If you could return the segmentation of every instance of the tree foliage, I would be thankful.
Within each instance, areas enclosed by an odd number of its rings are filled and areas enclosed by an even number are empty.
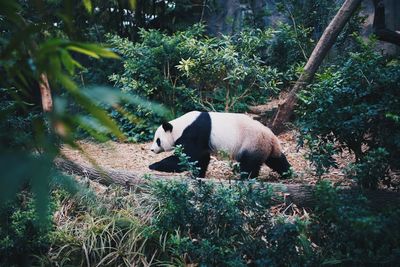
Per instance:
[[[129,266],[133,264],[174,265],[184,265],[195,264],[207,266],[319,266],[323,265],[362,266],[368,265],[393,266],[399,259],[399,209],[376,211],[366,208],[366,201],[363,197],[350,201],[342,196],[327,182],[319,182],[314,193],[317,205],[311,214],[306,213],[302,216],[295,216],[282,212],[277,215],[272,212],[278,210],[270,208],[280,199],[267,186],[254,187],[252,183],[234,184],[230,187],[213,183],[204,183],[190,179],[177,181],[155,181],[135,192],[129,192],[121,188],[112,187],[102,194],[93,198],[77,196],[70,196],[66,193],[57,193],[55,201],[67,209],[59,217],[58,228],[50,233],[52,242],[47,254],[42,254],[36,259],[44,265],[61,263],[73,265],[92,264],[106,264],[110,266]]]
[[[300,98],[302,105],[299,111],[300,119],[300,124],[314,155],[320,155],[324,158],[329,158],[336,152],[346,148],[356,155],[356,164],[366,164],[359,175],[365,175],[367,165],[376,170],[375,164],[371,164],[371,156],[376,155],[375,150],[383,151],[375,160],[379,160],[382,165],[384,161],[393,168],[398,170],[400,161],[397,156],[397,152],[400,148],[399,138],[400,134],[399,119],[399,93],[397,89],[400,83],[399,61],[395,58],[389,58],[374,50],[374,41],[366,42],[359,40],[359,48],[357,52],[348,52],[348,58],[340,64],[333,65],[318,76],[316,82],[310,86],[309,90],[301,93]],[[371,179],[384,178],[388,168],[380,168],[381,174],[370,173]],[[363,186],[376,188],[378,181],[368,182],[361,178]],[[340,146],[335,146],[336,150],[320,150],[321,147],[331,146],[337,142]],[[322,166],[327,169],[334,164],[334,160],[329,160]]]
[[[257,55],[258,49],[263,40],[268,41],[272,36],[272,32],[246,32],[234,37],[212,38],[206,38],[202,36],[203,32],[202,27],[196,27],[191,30],[176,33],[169,36],[153,30],[141,32],[141,42],[134,44],[115,36],[111,37],[110,44],[117,49],[121,55],[125,57],[124,72],[110,77],[123,91],[139,93],[175,108],[175,112],[187,111],[197,107],[218,110],[234,111],[242,110],[241,103],[257,103],[257,98],[262,96],[266,97],[280,90],[282,75],[276,70],[265,65]]]
[[[276,95],[287,86],[290,80],[297,75],[298,63],[305,59],[301,48],[311,44],[306,42],[301,45],[302,40],[307,40],[307,29],[300,27],[296,29],[286,24],[279,24],[278,29],[255,30],[249,29],[232,36],[223,36],[219,38],[213,38],[205,36],[203,26],[197,25],[187,30],[168,35],[156,30],[142,30],[140,34],[141,38],[139,42],[135,43],[114,35],[109,35],[108,44],[115,48],[123,59],[123,70],[110,76],[110,80],[126,94],[136,94],[164,104],[172,109],[175,116],[191,110],[202,110],[240,112],[245,111],[249,105],[254,105],[264,103]],[[150,136],[155,126],[148,123],[144,124],[134,125],[125,120],[120,120],[117,114],[116,118],[122,123],[124,130],[132,139],[147,140]],[[124,106],[134,114],[139,114],[158,125],[160,121],[151,113],[144,114],[139,107]]]
[[[51,20],[40,23],[33,20],[40,18],[39,14],[48,12],[38,6],[35,15],[28,14],[34,18],[24,16],[23,6],[14,1],[2,1],[0,14],[2,22],[0,30],[4,37],[0,39],[0,73],[2,77],[0,84],[1,91],[0,120],[0,167],[3,174],[0,181],[0,199],[3,204],[12,198],[23,188],[31,190],[34,194],[38,211],[41,218],[46,218],[48,208],[51,179],[57,174],[52,167],[52,161],[59,153],[59,143],[69,144],[75,147],[74,136],[78,128],[82,128],[95,137],[106,137],[112,135],[122,140],[125,138],[115,121],[111,118],[100,104],[111,106],[121,103],[141,104],[147,108],[152,107],[149,103],[135,96],[125,96],[114,90],[99,87],[80,90],[73,77],[76,70],[83,67],[77,59],[78,55],[91,57],[96,59],[105,58],[120,58],[109,49],[101,45],[81,42],[73,40],[68,31],[49,31]],[[43,77],[48,78],[53,96],[54,104],[54,110],[46,113],[42,112],[42,99],[40,94],[39,85],[44,82]],[[60,13],[55,12],[60,20],[68,26],[72,19],[68,13],[63,13],[61,9]],[[86,113],[71,113],[68,106],[72,102],[79,106]],[[153,110],[160,113],[166,111],[160,107]]]
[[[312,46],[337,6],[330,1],[280,1],[279,11],[284,17],[281,23],[261,29],[248,28],[231,36],[209,37],[202,26],[186,27],[199,21],[205,6],[196,1],[102,1],[92,0],[20,1],[2,0],[0,4],[0,167],[2,174],[0,181],[0,265],[102,265],[117,266],[147,265],[276,266],[367,265],[394,266],[399,260],[399,207],[381,211],[369,210],[361,193],[359,200],[350,202],[337,193],[335,188],[322,181],[317,184],[315,195],[317,206],[311,213],[303,212],[301,217],[287,216],[287,209],[276,216],[278,206],[272,207],[279,198],[267,187],[255,188],[251,183],[227,187],[191,181],[155,182],[135,193],[113,187],[95,193],[87,189],[87,185],[61,175],[53,167],[53,161],[60,153],[60,144],[68,144],[80,149],[74,138],[82,132],[102,142],[112,138],[131,141],[149,140],[154,129],[168,113],[166,108],[146,99],[165,104],[172,109],[174,116],[193,109],[244,112],[248,105],[263,103],[286,88],[301,70],[300,66],[308,57]],[[339,39],[337,57],[331,57],[323,72],[319,73],[316,82],[300,95],[301,103],[298,109],[299,125],[310,151],[309,159],[313,162],[319,175],[335,164],[334,154],[347,149],[356,155],[356,161],[351,163],[346,170],[348,177],[359,182],[362,188],[378,188],[384,183],[390,186],[398,186],[388,178],[388,172],[399,170],[398,152],[400,148],[399,58],[385,56],[374,49],[374,41],[348,44],[349,33],[358,29],[361,20],[357,17]],[[50,112],[43,112],[40,88],[44,77],[48,78],[54,106]],[[242,1],[244,14],[262,17],[269,14],[247,14],[249,1]],[[90,83],[105,83],[108,77],[115,87],[94,86]],[[181,152],[182,165],[190,163]],[[262,25],[254,20],[251,25]]]

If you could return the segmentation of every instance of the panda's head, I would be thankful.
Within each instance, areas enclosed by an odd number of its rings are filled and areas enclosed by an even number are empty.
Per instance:
[[[151,151],[157,154],[164,151],[170,151],[174,148],[175,142],[175,141],[172,134],[173,126],[170,122],[165,122],[159,127],[155,133],[153,143],[151,147]]]

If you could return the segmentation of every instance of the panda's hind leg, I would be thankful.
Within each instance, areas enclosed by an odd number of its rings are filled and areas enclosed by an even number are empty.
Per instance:
[[[258,176],[262,163],[262,158],[258,155],[247,151],[243,151],[238,158],[238,162],[240,163],[241,179],[252,178],[254,178]]]

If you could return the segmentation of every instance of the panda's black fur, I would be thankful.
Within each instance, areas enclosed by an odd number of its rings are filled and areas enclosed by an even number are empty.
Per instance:
[[[211,131],[211,120],[209,114],[206,112],[202,112],[197,119],[190,124],[183,132],[180,138],[176,140],[175,145],[182,145],[185,154],[190,157],[191,161],[197,161],[200,168],[199,177],[204,177],[210,160],[210,154],[209,139]],[[178,156],[172,155],[164,159],[149,166],[150,169],[167,172],[179,172],[186,171],[179,164]],[[172,131],[170,124],[164,124],[162,128],[166,131]]]
[[[197,166],[200,168],[199,177],[205,177],[208,165],[210,161],[210,154],[217,149],[215,149],[210,139],[212,127],[212,123],[210,113],[206,112],[199,112],[197,117],[188,125],[184,129],[180,137],[176,139],[174,145],[182,145],[184,153],[189,156],[191,161],[193,162],[197,161]],[[278,156],[273,157],[269,154],[267,159],[263,160],[265,156],[262,151],[258,152],[245,150],[240,151],[235,157],[240,164],[241,173],[243,173],[242,178],[247,177],[253,178],[258,176],[260,168],[264,163],[272,169],[282,175],[290,170],[290,165],[283,153]],[[181,172],[186,170],[179,163],[178,156],[172,155],[164,159],[149,166],[150,169],[166,172]],[[171,123],[164,123],[160,128],[166,133],[171,132],[174,130]],[[271,138],[277,138],[271,133],[270,131]],[[226,129],[228,135],[230,129]]]

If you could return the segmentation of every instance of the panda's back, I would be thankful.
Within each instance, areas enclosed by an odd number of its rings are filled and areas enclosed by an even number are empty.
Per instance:
[[[270,130],[259,122],[252,119],[244,114],[209,112],[211,120],[210,147],[215,151],[224,151],[230,153],[233,157],[240,153],[243,148],[251,148],[261,144],[256,143],[264,136],[267,137],[271,135]]]

